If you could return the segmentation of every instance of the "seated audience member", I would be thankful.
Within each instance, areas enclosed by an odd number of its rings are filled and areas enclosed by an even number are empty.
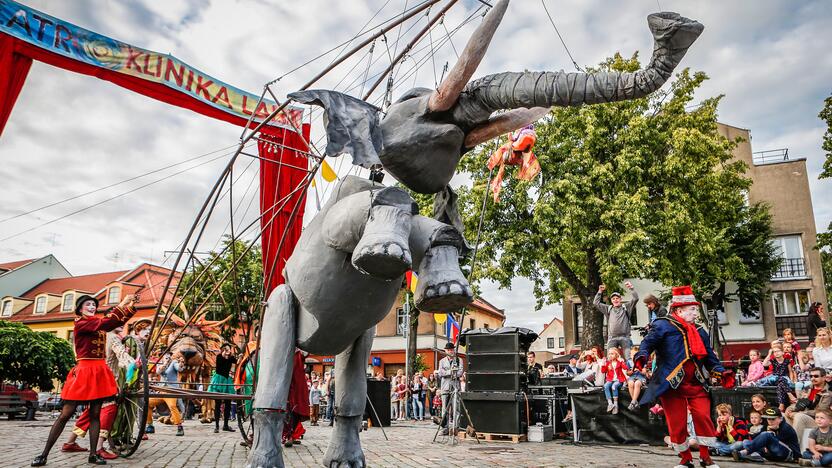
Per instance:
[[[754,394],[751,398],[751,405],[754,410],[758,412],[762,415],[763,410],[769,407],[768,401],[766,399],[764,395],[760,394]]]
[[[795,369],[796,374],[795,389],[795,398],[805,398],[812,386],[811,377],[811,372],[813,368],[810,362],[809,356],[806,350],[802,350],[798,352],[798,363]]]
[[[551,364],[547,366],[546,371],[546,377],[551,377],[557,375],[556,369],[554,365],[552,364]]]
[[[757,435],[762,432],[765,427],[760,412],[755,410],[749,411],[748,433],[749,439],[753,439]]]
[[[817,335],[815,339],[815,346],[812,352],[815,367],[820,367],[826,369],[828,374],[832,369],[832,332],[826,327],[817,329]]]
[[[799,352],[801,348],[800,344],[796,341],[793,330],[791,328],[787,328],[783,330],[783,342],[785,346],[787,344],[791,345],[793,353]]]
[[[777,395],[779,408],[782,412],[789,402],[788,396],[791,389],[791,383],[794,376],[793,361],[785,357],[784,352],[782,348],[772,348],[763,363],[763,365],[771,370],[771,376],[768,377],[767,381],[770,386],[772,384],[777,386]]]
[[[716,426],[716,434],[717,441],[714,448],[717,455],[726,456],[730,456],[734,450],[741,450],[743,447],[743,441],[748,439],[748,430],[746,422],[734,416],[731,405],[726,403],[722,403],[716,406],[717,415]]]
[[[619,390],[622,385],[627,379],[625,373],[628,369],[626,362],[622,359],[618,349],[614,347],[609,350],[606,359],[601,361],[601,372],[605,375],[604,392],[608,403],[607,412],[614,414],[618,413]]]
[[[817,427],[811,431],[809,437],[808,448],[803,453],[803,457],[800,461],[800,466],[832,466],[832,430],[829,429],[832,422],[832,411],[823,409],[817,411],[815,415],[815,419]]]
[[[735,461],[746,461],[763,462],[767,460],[782,462],[794,461],[800,458],[800,447],[797,435],[793,428],[784,420],[780,411],[776,408],[767,408],[761,413],[767,424],[767,429],[750,440],[743,441],[743,449],[733,451],[732,456]]]
[[[812,386],[806,398],[794,398],[791,405],[787,408],[784,414],[787,420],[794,428],[799,437],[802,437],[803,429],[816,427],[815,422],[815,416],[817,409],[829,410],[832,405],[832,393],[829,388],[826,377],[828,375],[824,369],[812,369],[809,374],[812,382]]]
[[[577,357],[575,355],[571,355],[569,361],[569,365],[565,369],[565,375],[570,376],[576,376],[581,372],[577,365],[578,363]]]
[[[577,365],[580,373],[573,378],[574,381],[585,381],[593,385],[597,384],[596,383],[600,368],[599,363],[600,359],[600,355],[598,348],[594,347],[589,350],[581,353],[581,358]]]
[[[628,392],[631,398],[631,402],[628,407],[631,412],[637,409],[639,405],[638,403],[642,390],[646,387],[648,379],[646,374],[650,371],[641,371],[638,369],[633,369],[626,372],[628,376],[627,380]]]
[[[765,369],[761,360],[759,351],[756,348],[749,351],[750,362],[745,379],[741,386],[754,386],[764,375]]]

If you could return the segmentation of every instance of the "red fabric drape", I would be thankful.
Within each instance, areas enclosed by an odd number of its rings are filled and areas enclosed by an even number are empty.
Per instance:
[[[300,236],[305,205],[306,190],[296,190],[307,173],[308,158],[294,150],[305,152],[309,150],[303,141],[309,141],[310,127],[307,123],[302,126],[303,137],[291,130],[273,127],[264,127],[261,132],[258,147],[260,162],[260,197],[262,240],[264,279],[266,283],[266,297],[278,285],[284,283],[283,272],[285,264]],[[282,247],[280,243],[285,231],[286,235]],[[287,200],[282,200],[295,190]],[[296,204],[297,208],[293,217]]]
[[[0,34],[0,135],[2,135],[3,130],[21,90],[33,60],[29,57],[19,53],[16,49],[16,44],[18,41],[10,36]]]

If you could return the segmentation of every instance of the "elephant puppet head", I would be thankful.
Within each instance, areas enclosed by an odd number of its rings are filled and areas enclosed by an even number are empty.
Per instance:
[[[632,73],[624,72],[569,73],[563,72],[502,72],[469,82],[484,56],[490,42],[508,7],[509,0],[498,0],[470,38],[458,61],[437,89],[415,88],[407,92],[391,105],[382,118],[378,108],[351,96],[329,90],[308,90],[289,94],[296,102],[324,106],[328,142],[326,152],[327,157],[350,152],[354,164],[367,168],[378,164],[412,190],[423,193],[438,193],[444,189],[454,174],[461,156],[476,145],[534,122],[546,115],[552,106],[574,106],[639,98],[656,90],[669,78],[689,47],[703,31],[703,25],[674,13],[656,13],[648,16],[648,25],[654,38],[654,52],[647,67]]]
[[[191,382],[202,367],[206,363],[212,368],[215,364],[215,356],[223,341],[219,333],[220,326],[230,319],[229,317],[221,321],[214,321],[206,320],[202,317],[190,323],[176,315],[172,313],[171,318],[172,323],[163,333],[165,346],[170,346],[170,352],[176,360],[181,355],[185,363],[185,368],[180,375],[180,381]]]

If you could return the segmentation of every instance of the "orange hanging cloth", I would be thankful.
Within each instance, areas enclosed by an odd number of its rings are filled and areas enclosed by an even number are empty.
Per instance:
[[[515,133],[509,133],[507,137],[508,141],[497,149],[490,157],[488,161],[488,169],[492,170],[499,165],[497,173],[490,184],[494,202],[498,204],[506,165],[521,166],[517,174],[518,179],[528,181],[534,179],[541,171],[541,167],[532,149],[536,141],[536,136],[532,124],[519,130]]]

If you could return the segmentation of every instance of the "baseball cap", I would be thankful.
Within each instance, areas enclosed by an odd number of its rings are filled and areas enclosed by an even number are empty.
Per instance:
[[[782,413],[776,408],[767,408],[762,411],[761,416],[763,418],[768,419],[772,419],[780,417],[782,417]]]
[[[618,292],[613,292],[610,296],[610,298],[617,296],[620,298],[621,296],[622,298],[622,294]]]

